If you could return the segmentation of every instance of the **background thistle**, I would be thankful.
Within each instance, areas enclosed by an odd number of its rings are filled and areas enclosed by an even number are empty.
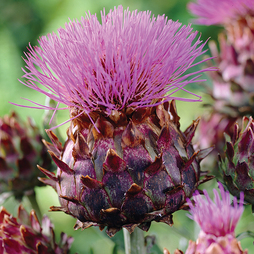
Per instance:
[[[226,143],[225,150],[225,154],[222,154],[219,159],[219,168],[223,177],[224,182],[227,188],[231,194],[237,197],[240,197],[240,192],[243,192],[245,201],[254,204],[253,187],[253,143],[254,137],[253,133],[254,129],[254,123],[252,118],[244,117],[242,121],[242,126],[241,130],[236,122],[234,126],[234,131]]]
[[[232,253],[247,254],[248,251],[242,249],[240,242],[238,242],[235,236],[235,228],[243,212],[243,195],[241,195],[239,204],[238,205],[236,196],[233,201],[233,205],[231,205],[231,201],[230,194],[224,190],[222,185],[219,181],[219,192],[214,188],[214,201],[211,200],[206,190],[204,190],[204,196],[200,195],[197,190],[193,197],[193,201],[188,200],[191,215],[188,216],[195,221],[201,228],[197,241],[189,241],[189,245],[185,253],[186,254],[194,254],[205,253],[209,254],[218,253],[230,254]],[[181,250],[176,250],[173,254],[183,254]],[[164,249],[164,254],[170,254],[167,249]],[[221,198],[219,195],[220,192]]]
[[[53,225],[47,216],[43,216],[41,226],[34,210],[32,210],[29,215],[21,204],[18,209],[18,217],[16,218],[6,211],[4,207],[1,207],[0,214],[0,225],[1,223],[0,232],[0,252],[4,254],[12,253],[23,254],[21,253],[38,254],[44,254],[48,253],[53,254],[68,254],[73,239],[62,232],[59,244],[55,243],[55,237],[53,229]]]
[[[30,196],[34,194],[34,187],[43,185],[37,178],[43,174],[37,169],[37,164],[43,165],[51,171],[55,168],[51,164],[51,160],[46,148],[42,142],[42,137],[37,126],[34,123],[31,118],[28,118],[27,122],[22,121],[18,115],[14,112],[10,114],[0,118],[0,142],[1,146],[0,151],[0,190],[2,199],[2,203],[5,199],[5,198],[13,195],[16,199],[21,200],[24,195]]]
[[[249,252],[246,250],[242,250],[241,246],[235,237],[234,231],[243,211],[243,195],[241,195],[240,202],[238,205],[236,196],[233,201],[233,206],[231,206],[231,201],[229,193],[224,191],[221,183],[219,183],[221,198],[219,197],[219,193],[214,189],[214,201],[211,200],[206,190],[204,190],[205,199],[197,192],[193,199],[195,203],[194,206],[191,201],[187,201],[190,207],[191,217],[193,219],[200,225],[201,229],[199,236],[196,243],[190,241],[188,249],[186,250],[186,254],[207,253],[223,253],[228,254],[233,253],[246,254]]]
[[[254,31],[253,27],[254,15],[253,17],[254,6],[252,2],[248,0],[243,0],[217,1],[210,2],[202,0],[198,0],[189,4],[188,7],[192,14],[198,17],[193,21],[199,24],[210,25],[218,25],[223,26],[224,30],[219,35],[218,39],[220,51],[214,41],[209,42],[209,47],[214,60],[209,64],[218,66],[218,70],[209,74],[212,81],[212,87],[206,86],[207,94],[211,95],[211,99],[207,105],[207,110],[200,125],[200,147],[202,148],[204,144],[215,145],[214,158],[209,157],[213,163],[207,162],[207,166],[212,170],[217,167],[215,162],[218,154],[222,152],[225,141],[223,133],[232,134],[234,121],[238,121],[241,125],[241,117],[253,115],[254,109],[253,103],[254,65],[254,50],[253,41]],[[209,117],[207,117],[207,111],[209,111]]]

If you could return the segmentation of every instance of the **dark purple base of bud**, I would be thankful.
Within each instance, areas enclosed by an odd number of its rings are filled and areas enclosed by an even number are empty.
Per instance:
[[[156,107],[136,110],[106,117],[96,113],[92,116],[95,124],[90,124],[88,116],[84,115],[74,121],[68,131],[68,139],[63,148],[53,132],[48,132],[53,144],[47,144],[52,158],[58,167],[57,176],[45,170],[41,169],[50,179],[41,179],[56,189],[60,198],[61,207],[51,207],[53,211],[63,211],[78,219],[74,229],[89,227],[95,225],[101,228],[107,227],[107,235],[112,236],[123,227],[127,228],[131,233],[137,225],[144,230],[148,230],[152,221],[162,221],[172,226],[172,213],[183,208],[187,197],[190,197],[200,182],[200,162],[212,149],[194,152],[191,142],[199,120],[193,122],[184,133],[180,131],[179,117],[176,112],[174,101]]]

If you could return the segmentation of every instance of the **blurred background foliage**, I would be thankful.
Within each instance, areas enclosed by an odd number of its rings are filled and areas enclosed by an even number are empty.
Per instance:
[[[37,40],[40,36],[57,31],[58,27],[63,27],[68,20],[79,19],[89,11],[99,17],[101,9],[105,8],[106,13],[115,6],[120,5],[131,10],[145,11],[150,10],[154,16],[165,14],[168,18],[186,25],[191,22],[191,17],[186,8],[188,0],[119,0],[115,1],[110,0],[0,0],[0,116],[7,114],[12,110],[18,112],[23,119],[30,115],[43,131],[42,120],[44,114],[43,110],[39,110],[14,106],[8,102],[26,105],[32,105],[21,97],[44,104],[45,97],[33,90],[24,86],[18,81],[23,75],[21,68],[26,67],[22,57],[30,42],[32,46],[38,45]],[[58,204],[58,196],[51,187],[44,187],[36,190],[39,205],[43,213],[48,215],[55,225],[56,235],[57,240],[62,230],[75,238],[70,253],[92,253],[97,254],[124,253],[123,232],[119,232],[111,239],[102,231],[95,227],[82,231],[73,231],[75,220],[69,216],[59,212],[48,212],[50,206]],[[185,210],[174,213],[174,226],[170,227],[165,224],[153,222],[152,227],[146,235],[149,235],[148,242],[149,247],[155,238],[156,245],[150,248],[150,253],[161,253],[164,247],[173,252],[177,248],[185,251],[189,239],[195,240],[200,229],[186,216]],[[185,102],[177,102],[178,112],[181,118],[182,131],[197,117],[201,114],[203,110],[201,102],[189,104]],[[193,29],[201,32],[201,38],[204,42],[209,38],[217,41],[217,35],[223,28],[213,26],[209,27],[192,25]],[[237,233],[253,229],[254,223],[251,207],[247,207],[238,226]],[[241,241],[243,248],[248,248],[250,253],[254,253],[253,238],[246,238]],[[15,215],[18,205],[14,199],[10,198],[5,204],[6,208]],[[68,111],[58,112],[57,121],[61,123],[68,119]],[[202,90],[199,84],[187,88],[201,96]],[[215,179],[203,186],[210,190],[217,185]],[[64,138],[67,125],[64,125],[59,128]],[[31,208],[29,202],[24,198],[24,204],[28,211]]]

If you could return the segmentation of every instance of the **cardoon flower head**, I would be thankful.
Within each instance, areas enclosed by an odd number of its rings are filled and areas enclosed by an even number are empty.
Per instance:
[[[180,90],[185,91],[185,85],[198,81],[199,74],[205,70],[184,74],[188,69],[196,65],[193,61],[201,55],[204,44],[198,39],[194,42],[197,32],[193,33],[190,26],[184,26],[163,16],[153,17],[150,12],[129,12],[120,6],[107,14],[101,13],[102,24],[98,23],[97,16],[88,14],[80,21],[73,21],[57,31],[58,35],[53,33],[39,39],[40,47],[30,47],[26,62],[27,66],[24,77],[28,79],[24,84],[46,95],[60,103],[66,104],[70,110],[71,122],[67,132],[68,138],[63,147],[53,132],[47,131],[52,144],[46,142],[51,156],[58,167],[57,176],[42,167],[39,168],[51,179],[42,179],[57,190],[60,200],[61,207],[50,207],[54,211],[62,211],[77,218],[76,229],[89,227],[94,225],[102,228],[107,227],[107,235],[112,236],[123,227],[132,232],[137,225],[144,230],[148,230],[153,220],[172,224],[172,213],[181,208],[187,197],[190,197],[199,184],[200,172],[199,162],[209,153],[211,149],[195,152],[191,144],[198,122],[194,121],[185,132],[181,132],[173,94]],[[42,89],[38,82],[48,90]]]
[[[87,14],[81,21],[71,21],[62,28],[58,29],[58,35],[54,33],[41,37],[39,41],[40,47],[30,47],[27,54],[25,75],[23,77],[27,79],[24,84],[71,108],[76,108],[88,114],[93,111],[101,111],[109,115],[115,111],[122,111],[128,108],[138,108],[156,105],[160,103],[174,99],[173,93],[180,90],[190,93],[183,88],[190,83],[198,82],[199,74],[206,70],[184,74],[186,70],[196,65],[194,61],[197,57],[203,54],[202,50],[205,45],[198,39],[194,42],[197,32],[193,32],[190,26],[181,26],[181,23],[170,20],[163,16],[153,17],[150,12],[129,12],[120,6],[107,14],[101,13],[102,25],[97,19],[96,15]],[[45,87],[46,91],[41,88],[38,83]],[[198,101],[201,98],[196,95]]]
[[[192,2],[187,5],[192,14],[198,17],[195,21],[196,23],[206,25],[222,25],[246,16],[253,13],[254,7],[252,0],[223,0],[219,1],[217,0],[213,1],[205,0],[196,0],[196,2]]]
[[[193,21],[199,24],[208,25],[223,25],[227,31],[227,35],[229,42],[233,45],[236,50],[244,51],[250,51],[253,55],[254,51],[253,41],[254,35],[254,5],[252,0],[228,0],[216,1],[202,0],[198,0],[195,2],[189,3],[188,7],[192,14],[196,15],[198,17]]]
[[[221,199],[218,192],[214,189],[214,201],[212,201],[205,189],[204,192],[205,198],[197,192],[193,198],[195,205],[189,200],[188,201],[190,208],[191,215],[190,217],[198,223],[201,229],[198,239],[195,243],[191,241],[187,250],[185,254],[192,254],[205,253],[209,254],[216,253],[222,253],[226,254],[237,253],[248,253],[242,250],[240,244],[235,237],[235,229],[238,222],[242,214],[244,209],[243,204],[243,194],[240,198],[240,202],[238,205],[236,197],[234,196],[233,205],[231,205],[230,193],[225,192],[221,183],[219,185]]]
[[[71,245],[73,241],[72,237],[67,237],[67,235],[63,233],[61,235],[59,245],[55,241],[55,237],[53,229],[53,225],[47,216],[44,216],[41,225],[39,222],[35,212],[32,210],[29,215],[24,208],[20,205],[18,209],[18,218],[13,217],[10,213],[6,211],[4,207],[1,207],[0,214],[0,253],[5,254],[9,254],[13,253],[18,254],[68,254]]]

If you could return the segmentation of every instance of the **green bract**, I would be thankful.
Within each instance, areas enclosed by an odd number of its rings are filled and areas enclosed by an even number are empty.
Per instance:
[[[243,122],[241,131],[240,132],[237,122],[234,126],[234,131],[232,136],[231,134],[230,140],[226,142],[225,152],[224,156],[220,156],[219,161],[219,167],[223,176],[224,182],[231,194],[235,196],[239,197],[241,191],[244,192],[244,200],[254,205],[254,141],[254,137],[253,133],[254,129],[254,122],[252,118],[243,117]]]

